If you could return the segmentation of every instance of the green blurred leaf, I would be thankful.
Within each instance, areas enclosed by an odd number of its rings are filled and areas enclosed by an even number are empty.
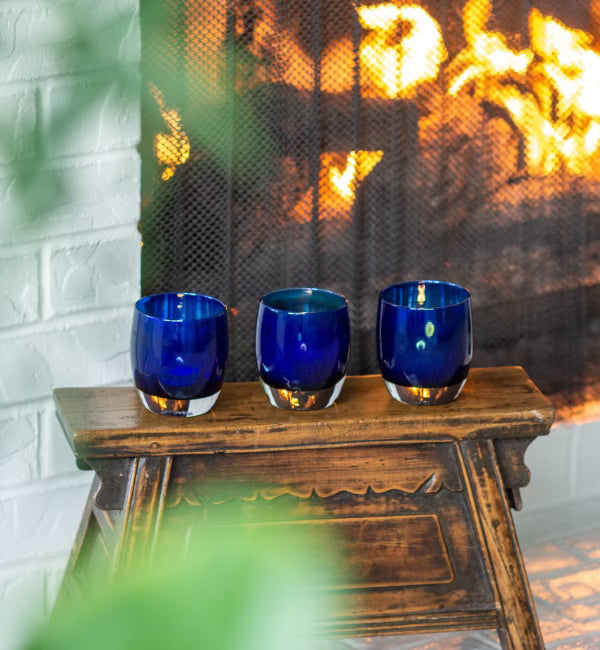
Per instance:
[[[197,525],[197,520],[169,532],[168,538],[175,541],[159,545],[150,568],[143,562],[127,571],[120,571],[116,580],[108,583],[98,575],[92,577],[96,588],[92,597],[58,611],[50,625],[28,646],[26,650],[160,650],[170,647],[179,649],[223,650],[302,650],[308,647],[316,624],[326,616],[333,601],[333,593],[325,588],[341,579],[332,571],[331,540],[316,535],[310,523],[287,522],[293,514],[269,505],[254,505],[251,521],[243,507],[231,508],[224,520],[218,507],[221,523]],[[190,530],[194,531],[186,551],[182,552],[181,540],[190,537]]]

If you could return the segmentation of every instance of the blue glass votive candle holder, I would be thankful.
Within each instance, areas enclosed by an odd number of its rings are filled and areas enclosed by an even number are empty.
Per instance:
[[[444,404],[457,398],[465,384],[472,356],[472,329],[470,292],[457,284],[434,281],[397,283],[382,290],[379,297],[377,324],[377,349],[380,368],[386,386],[392,398],[408,404],[429,405]]]
[[[131,359],[134,378],[142,403],[151,411],[162,415],[181,416],[195,416],[204,414],[213,407],[221,390],[228,353],[228,338],[226,306],[214,297],[192,293],[165,293],[142,297],[135,305],[131,337]]]
[[[267,293],[260,299],[256,331],[256,352],[259,377],[269,401],[273,406],[285,409],[312,410],[330,407],[339,395],[345,379],[349,353],[350,329],[347,298],[328,290],[309,288],[288,288]]]

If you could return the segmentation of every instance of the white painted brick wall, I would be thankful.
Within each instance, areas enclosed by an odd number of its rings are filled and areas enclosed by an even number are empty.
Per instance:
[[[102,241],[87,242],[66,247],[49,246],[50,277],[47,297],[50,314],[55,315],[64,314],[85,308],[103,308],[122,304],[123,295],[132,296],[139,290],[138,278],[140,243],[136,232],[132,231],[128,238],[110,239]]]
[[[40,310],[39,303],[38,281],[39,275],[39,251],[34,250],[17,256],[0,257],[0,276],[3,280],[2,285],[2,292],[0,296],[0,327],[4,327],[32,322],[38,319]]]
[[[55,417],[51,391],[57,386],[120,384],[130,382],[129,337],[132,304],[139,295],[140,240],[138,232],[140,180],[139,157],[135,148],[139,139],[139,106],[115,84],[112,66],[118,65],[135,80],[140,56],[138,0],[3,0],[0,9],[0,124],[11,124],[9,147],[0,147],[0,650],[19,648],[19,640],[49,611],[75,535],[92,474],[79,471]],[[58,170],[68,193],[58,206],[42,205],[36,214],[29,214],[20,201],[10,163],[31,156],[34,132],[48,160],[47,171],[41,174],[51,192],[51,170]],[[72,25],[77,22],[92,30],[102,23],[113,45],[100,57],[83,62],[72,56]],[[52,126],[61,112],[93,90],[96,98],[80,116],[70,122],[66,137],[58,138]]]
[[[5,417],[0,421],[0,488],[7,487],[37,480],[40,476],[38,457],[38,453],[40,437],[39,418],[38,413],[25,411],[21,416]]]
[[[25,86],[12,86],[0,86],[0,123],[13,125],[8,137],[10,146],[0,151],[0,164],[5,164],[12,161],[33,154],[31,138],[26,137],[34,129],[36,121],[35,90]],[[2,13],[0,11],[0,20]]]

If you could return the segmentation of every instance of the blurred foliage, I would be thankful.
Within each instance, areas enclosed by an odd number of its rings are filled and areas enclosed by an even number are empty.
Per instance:
[[[229,521],[197,527],[184,553],[181,545],[169,540],[187,538],[184,530],[170,530],[156,551],[150,568],[143,561],[107,579],[106,568],[93,568],[86,579],[93,587],[90,597],[57,609],[48,625],[27,645],[28,650],[136,650],[199,648],[209,650],[293,650],[305,648],[312,624],[324,616],[332,596],[320,588],[334,580],[328,555],[329,543],[304,533],[312,527],[281,524],[288,515],[284,511],[275,517],[272,505],[254,523],[227,508]],[[52,111],[42,110],[43,91],[36,91],[33,126],[25,136],[15,136],[14,117],[0,117],[0,158],[8,168],[6,190],[17,213],[8,217],[33,225],[70,203],[73,187],[65,169],[78,163],[77,137],[86,137],[87,124],[94,134],[96,125],[90,122],[98,105],[111,109],[102,114],[105,119],[118,119],[129,112],[136,117],[141,108],[157,115],[156,129],[166,128],[150,92],[140,87],[140,79],[152,79],[152,56],[145,57],[141,76],[138,62],[137,15],[131,5],[120,7],[118,2],[89,3],[90,15],[81,15],[85,3],[59,0],[48,5],[48,32],[27,43],[16,43],[15,57],[19,48],[28,48],[27,58],[53,61],[56,73],[81,75],[60,86],[61,98]],[[223,169],[222,173],[253,178],[255,159],[268,157],[273,148],[268,127],[256,118],[251,103],[226,86],[218,103],[204,91],[201,76],[192,101],[195,140],[192,144],[210,164]],[[143,2],[145,42],[150,42],[163,29],[162,2]],[[168,99],[189,91],[185,78],[173,75],[162,91]],[[244,122],[244,136],[233,142],[233,124]],[[225,57],[233,62],[240,55],[233,44],[225,49]],[[231,80],[231,65],[225,71]]]
[[[18,213],[18,220],[33,223],[69,203],[72,187],[65,169],[71,165],[69,144],[86,135],[87,124],[92,134],[97,127],[91,122],[98,106],[103,106],[103,120],[121,120],[127,112],[135,120],[141,109],[150,119],[150,127],[158,132],[167,130],[150,92],[139,83],[141,79],[152,80],[156,63],[151,50],[145,51],[140,76],[139,53],[139,16],[130,3],[89,3],[89,12],[85,12],[86,3],[58,0],[48,5],[47,32],[39,34],[27,43],[16,43],[13,56],[18,57],[20,48],[27,51],[27,59],[51,61],[57,73],[80,73],[78,84],[74,77],[60,88],[60,106],[51,111],[40,110],[44,101],[41,91],[37,91],[35,102],[35,123],[26,135],[15,137],[14,112],[0,118],[0,160],[6,162],[8,169],[6,188]],[[221,167],[224,173],[252,177],[256,168],[255,160],[269,155],[273,145],[267,126],[256,118],[251,103],[233,92],[226,78],[218,80],[223,86],[220,102],[214,103],[214,89],[208,94],[208,84],[203,83],[203,63],[199,56],[194,87],[189,87],[185,75],[172,74],[160,80],[165,85],[161,89],[170,103],[187,94],[192,100],[185,119],[192,120],[195,140],[192,145],[211,164]],[[164,21],[164,3],[151,1],[141,3],[144,23],[144,43],[160,42]],[[242,119],[245,126],[244,136],[233,142],[233,123]],[[233,45],[225,47],[224,57],[232,61],[239,55]],[[232,164],[232,149],[236,149],[235,163]],[[230,66],[224,76],[232,77]]]
[[[321,537],[310,522],[301,524],[292,521],[291,513],[264,501],[253,502],[250,511],[228,488],[231,500],[225,509],[207,504],[178,526],[171,526],[156,550],[151,565],[142,560],[127,570],[120,569],[115,579],[106,580],[106,568],[97,567],[89,577],[91,595],[74,602],[64,602],[55,612],[49,625],[27,646],[27,650],[162,650],[166,648],[206,650],[304,650],[314,646],[314,630],[331,609],[335,591],[325,589],[341,578],[333,572],[332,540]],[[211,521],[211,510],[218,511],[218,524],[199,523],[198,518]]]

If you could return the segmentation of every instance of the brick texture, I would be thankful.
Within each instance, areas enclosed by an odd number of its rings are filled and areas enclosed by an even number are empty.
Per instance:
[[[98,242],[64,248],[52,248],[50,260],[50,306],[52,314],[61,314],[78,310],[115,305],[123,302],[123,296],[135,296],[138,289],[137,275],[139,266],[140,246],[139,238],[135,236],[122,240]]]
[[[2,243],[7,244],[40,241],[75,233],[87,233],[105,228],[127,225],[132,226],[132,233],[139,218],[140,168],[139,154],[133,148],[62,161],[57,161],[47,171],[42,170],[38,181],[40,185],[47,184],[50,192],[58,177],[64,186],[68,201],[48,209],[42,205],[39,214],[29,215],[19,198],[9,170],[0,170],[0,226],[3,234]]]
[[[0,327],[2,327],[35,321],[39,315],[39,304],[38,279],[39,275],[38,256],[36,252],[31,252],[23,255],[0,258],[0,277],[2,281],[2,293],[0,293]]]
[[[0,367],[12,369],[11,373],[3,373],[0,377],[0,406],[21,402],[25,399],[50,397],[53,387],[70,385],[108,384],[130,375],[129,356],[129,340],[131,317],[128,308],[108,318],[103,314],[84,324],[67,325],[57,329],[44,329],[25,336],[0,340]]]
[[[0,12],[0,78],[8,82],[29,81],[47,77],[85,72],[98,68],[137,62],[140,58],[137,14],[138,0],[104,0],[100,2],[93,0],[31,0],[27,2],[13,2],[6,0]],[[82,30],[101,30],[110,46],[97,57],[82,58],[76,48],[73,32],[76,28]]]
[[[0,420],[0,487],[5,486],[16,485],[34,480],[39,478],[38,458],[38,414],[34,412],[21,417],[7,418]]]
[[[140,57],[138,0],[3,0],[0,10],[0,174],[0,456],[0,650],[19,648],[19,639],[48,614],[75,535],[92,476],[78,470],[55,417],[51,394],[57,386],[119,384],[130,382],[129,343],[132,304],[139,296],[140,242],[136,224],[139,218],[140,167],[137,149],[140,127],[138,62]],[[34,203],[16,182],[14,164],[42,155],[44,163],[33,180],[40,198]],[[102,35],[87,57],[76,50],[75,25],[84,32]]]
[[[32,136],[35,126],[36,117],[35,94],[35,89],[26,87],[0,87],[0,124],[7,125],[11,127],[5,135],[9,140],[9,147],[0,148],[0,165],[31,156],[34,152],[33,140]],[[2,12],[0,13],[1,20]]]
[[[139,139],[140,121],[139,100],[139,88],[135,85],[120,83],[94,75],[81,79],[53,82],[42,90],[41,109],[44,122],[42,132],[46,155],[59,157],[120,149],[135,145]],[[54,127],[62,118],[65,113],[69,113],[73,105],[79,105],[82,109],[74,121],[70,121],[67,132],[57,131]],[[131,78],[135,81],[136,75],[132,73]]]
[[[18,567],[10,570],[0,571],[0,628],[0,646],[5,650],[14,650],[21,649],[24,643],[36,629],[41,622],[46,611],[45,596],[45,572],[40,568],[31,569],[31,568]]]
[[[48,478],[72,475],[76,470],[76,463],[72,450],[67,441],[55,413],[53,406],[49,406],[41,415],[42,426],[41,431],[39,462],[40,473],[43,478]]]
[[[10,565],[17,557],[20,561],[56,555],[65,555],[73,541],[88,492],[87,472],[77,478],[72,485],[59,485],[52,489],[45,489],[39,492],[34,490],[14,494],[10,497],[0,501],[0,537],[3,541],[0,547],[0,567]]]

